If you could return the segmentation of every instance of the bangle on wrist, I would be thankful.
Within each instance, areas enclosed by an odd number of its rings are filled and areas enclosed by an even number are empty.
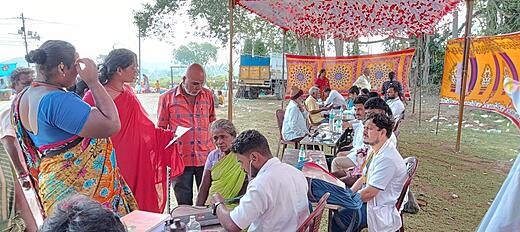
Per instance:
[[[18,178],[21,178],[19,179],[24,178],[29,176],[29,173],[27,172],[23,172],[18,174]]]
[[[213,206],[213,210],[212,214],[215,215],[217,215],[217,210],[218,206],[222,204],[222,202],[216,202],[218,203],[214,203]]]

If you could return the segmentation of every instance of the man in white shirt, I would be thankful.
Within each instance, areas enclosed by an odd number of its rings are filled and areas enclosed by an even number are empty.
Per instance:
[[[338,153],[336,158],[333,159],[331,166],[331,171],[334,172],[345,169],[355,166],[355,161],[351,160],[349,154],[353,154],[353,159],[355,159],[355,155],[358,149],[362,148],[364,146],[363,139],[363,121],[365,118],[365,112],[364,103],[368,100],[366,96],[359,96],[354,99],[354,110],[356,120],[349,122],[344,126],[353,128],[353,134],[352,149],[348,151],[343,151]]]
[[[361,199],[364,203],[360,210],[346,209],[341,210],[334,217],[332,231],[343,231],[349,226],[354,226],[353,231],[357,231],[362,228],[368,225],[369,232],[395,232],[402,226],[399,213],[395,205],[404,185],[407,174],[405,163],[403,159],[392,143],[389,139],[391,135],[393,126],[393,121],[386,114],[370,114],[365,122],[364,138],[364,142],[370,146],[368,158],[363,165],[363,175],[351,188],[352,192],[359,194]]]
[[[400,118],[403,114],[405,109],[405,107],[403,103],[400,99],[399,97],[399,93],[396,86],[392,85],[390,85],[387,90],[387,94],[386,92],[387,98],[386,103],[387,103],[392,111],[393,119],[396,120]]]
[[[361,76],[359,76],[357,80],[353,83],[353,86],[357,86],[360,89],[366,89],[371,90],[370,77],[370,70],[367,68],[366,68]]]
[[[332,160],[331,169],[332,172],[336,172],[354,167],[357,167],[353,174],[356,175],[360,174],[362,162],[367,158],[365,152],[359,153],[360,149],[367,149],[367,145],[363,141],[363,121],[367,115],[376,113],[385,114],[391,118],[392,118],[392,113],[388,105],[381,98],[377,97],[365,100],[364,105],[358,104],[355,105],[356,113],[356,120],[351,123],[351,127],[354,128],[354,138],[352,143],[353,147],[350,151],[338,153],[336,158]],[[395,147],[397,144],[397,138],[393,132],[389,140],[393,143]],[[344,173],[334,173],[339,178],[343,178],[343,175],[348,176],[352,173],[342,172]]]
[[[340,109],[338,108],[346,109],[347,105],[346,101],[342,95],[336,90],[332,90],[329,88],[328,88],[324,90],[324,93],[326,98],[325,105],[327,106],[331,106],[331,104],[334,109]]]
[[[298,142],[304,138],[309,132],[307,124],[307,120],[308,114],[305,109],[303,95],[303,91],[298,88],[293,86],[290,92],[291,99],[289,102],[285,111],[284,118],[282,126],[282,136],[284,140],[289,141],[293,141]]]
[[[224,200],[222,196],[217,192],[213,197],[213,208],[222,226],[228,231],[235,232],[249,228],[249,231],[296,231],[309,215],[308,198],[307,199],[308,184],[303,173],[294,167],[284,163],[272,156],[267,140],[262,134],[255,130],[248,130],[241,133],[232,144],[231,151],[235,153],[239,162],[247,173],[250,180],[247,189],[238,206],[231,211],[223,204]]]

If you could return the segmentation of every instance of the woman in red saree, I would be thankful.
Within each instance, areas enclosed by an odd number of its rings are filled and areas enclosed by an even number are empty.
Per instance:
[[[140,103],[132,89],[127,83],[135,82],[138,72],[136,61],[136,54],[126,49],[115,49],[109,53],[104,62],[100,67],[100,80],[116,105],[121,123],[121,130],[111,137],[115,149],[118,155],[118,165],[123,176],[134,194],[140,210],[162,213],[165,207],[167,187],[166,176],[166,166],[172,167],[171,178],[180,175],[184,169],[184,165],[177,151],[176,145],[165,148],[174,136],[173,132],[158,128],[154,124],[149,118],[147,113]],[[90,90],[84,97],[84,101],[94,106],[94,99]]]
[[[314,81],[314,86],[318,87],[320,91],[320,95],[323,100],[324,98],[324,91],[326,88],[330,88],[330,84],[329,80],[326,76],[326,71],[325,69],[321,69],[318,74],[315,80]]]

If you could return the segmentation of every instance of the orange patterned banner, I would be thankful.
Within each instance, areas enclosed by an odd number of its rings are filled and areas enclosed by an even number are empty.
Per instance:
[[[348,90],[361,74],[365,68],[369,68],[371,85],[373,91],[381,92],[382,83],[388,79],[388,73],[392,71],[396,73],[396,80],[400,81],[402,85],[404,94],[409,97],[408,80],[411,64],[415,49],[402,50],[403,51],[373,55],[352,56],[342,57],[324,57],[308,56],[286,55],[288,75],[288,87],[297,86],[306,92],[312,87],[317,74],[322,68],[326,70],[326,74],[330,82],[331,88],[346,94]]]
[[[512,34],[487,37],[479,37],[471,39],[470,56],[468,66],[468,76],[466,88],[465,106],[473,107],[496,112],[501,114],[511,119],[520,129],[520,117],[512,105],[510,97],[504,92],[504,79],[509,78],[518,81],[519,75],[516,66],[520,64],[520,32]],[[444,69],[441,90],[441,103],[455,105],[459,104],[461,83],[464,40],[460,38],[448,41],[445,57]]]

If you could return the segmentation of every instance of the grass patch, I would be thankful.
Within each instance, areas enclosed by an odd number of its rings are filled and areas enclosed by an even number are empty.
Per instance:
[[[416,177],[413,183],[412,188],[416,197],[427,201],[428,205],[415,215],[405,214],[405,231],[475,231],[503,182],[518,152],[518,145],[520,141],[517,128],[504,117],[498,114],[472,109],[465,110],[461,152],[455,153],[457,113],[458,107],[442,106],[439,133],[435,135],[436,121],[431,119],[437,115],[437,99],[433,97],[423,97],[420,125],[419,125],[418,105],[415,114],[412,114],[412,102],[407,105],[407,117],[401,125],[398,149],[403,157],[416,156],[420,162]],[[271,97],[263,96],[256,100],[238,99],[234,101],[234,123],[239,131],[250,129],[257,129],[266,136],[270,144],[271,151],[276,154],[279,135],[275,115],[275,110],[280,108],[281,102]],[[144,94],[139,96],[142,103],[149,113],[154,122],[157,118],[156,114],[158,94]],[[227,107],[217,108],[217,118],[227,118]],[[327,220],[325,211],[320,231],[326,231]]]

